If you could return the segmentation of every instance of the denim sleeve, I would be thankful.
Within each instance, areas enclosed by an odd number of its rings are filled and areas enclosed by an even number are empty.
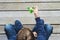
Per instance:
[[[36,20],[36,24],[33,30],[34,33],[34,31],[37,32],[37,40],[45,40],[46,32],[45,34],[44,24],[44,20],[42,18],[41,20],[39,16],[38,18],[34,19]]]
[[[35,17],[36,23],[36,24],[34,28],[33,27],[33,32],[36,31],[34,32],[42,31],[40,32],[44,31],[44,20],[42,19],[39,18],[41,17],[37,17],[36,19]]]

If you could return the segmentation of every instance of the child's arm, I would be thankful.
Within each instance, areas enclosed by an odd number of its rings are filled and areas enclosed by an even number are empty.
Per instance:
[[[38,7],[34,7],[34,17],[35,15],[36,24],[33,30],[33,31],[37,31],[37,30],[39,27],[41,31],[42,28],[40,28],[41,24],[43,27],[44,23],[44,20],[40,19],[38,12]]]
[[[34,7],[34,16],[35,16],[36,24],[34,28],[33,31],[37,31],[39,29],[39,31],[44,31],[43,29],[45,28],[41,26],[44,26],[44,20],[40,19],[40,17],[38,13],[38,8],[37,7]],[[43,29],[42,29],[43,28]]]
[[[35,21],[36,19],[36,24],[33,30],[33,32],[37,32],[37,40],[45,40],[47,38],[45,37],[46,35],[44,28],[44,20],[40,19],[38,12],[38,8],[36,7],[35,7],[34,11]]]
[[[36,22],[36,24],[43,25],[44,25],[44,20],[42,18],[41,20],[38,12],[38,7],[36,7],[38,6],[34,7],[34,14]]]

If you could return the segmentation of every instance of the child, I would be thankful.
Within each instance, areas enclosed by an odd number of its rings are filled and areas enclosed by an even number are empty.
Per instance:
[[[30,29],[27,28],[23,28],[23,26],[20,21],[18,20],[15,21],[15,24],[13,25],[12,24],[9,24],[5,26],[4,30],[5,29],[5,30],[8,40],[35,40],[35,38],[34,37],[36,37],[36,40],[48,40],[49,37],[49,38],[52,32],[53,29],[53,27],[50,25],[49,24],[44,24],[44,20],[43,19],[40,19],[39,14],[38,14],[38,8],[37,7],[34,7],[34,16],[35,16],[36,24],[32,31]],[[28,35],[30,35],[28,36]],[[29,33],[29,34],[28,33]],[[28,35],[27,34],[28,34]],[[25,36],[24,35],[25,35]],[[33,36],[34,35],[34,36]],[[29,37],[29,38],[28,38]]]

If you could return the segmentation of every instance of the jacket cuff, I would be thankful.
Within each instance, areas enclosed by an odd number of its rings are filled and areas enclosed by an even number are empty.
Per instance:
[[[35,18],[36,22],[39,22],[40,21],[40,17],[36,17],[38,18]]]

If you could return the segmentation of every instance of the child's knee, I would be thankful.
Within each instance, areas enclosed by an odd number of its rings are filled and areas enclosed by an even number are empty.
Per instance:
[[[46,38],[47,36],[47,40],[53,31],[53,26],[52,26],[49,24],[45,24],[45,29],[47,34]]]
[[[6,24],[4,28],[6,30],[8,30],[12,28],[12,24]]]
[[[53,26],[52,26],[49,24],[45,24],[45,29],[50,32],[51,31],[53,30]]]
[[[15,23],[15,25],[20,25],[18,24],[22,25],[20,21],[18,20],[16,20]]]

